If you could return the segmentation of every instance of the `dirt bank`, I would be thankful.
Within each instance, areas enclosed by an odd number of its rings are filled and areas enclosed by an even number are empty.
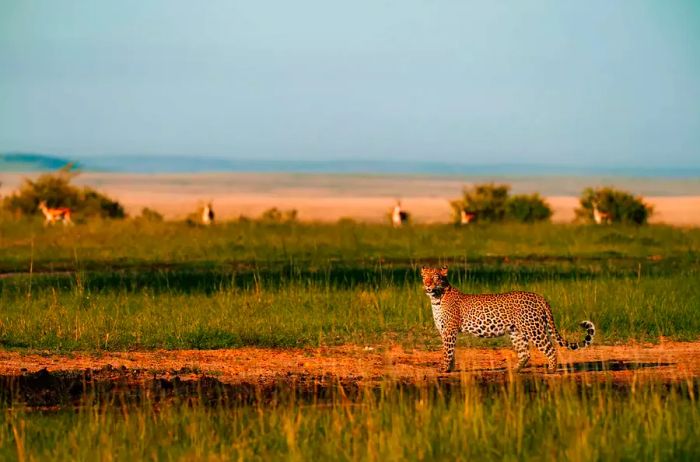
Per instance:
[[[222,350],[189,350],[107,353],[96,355],[76,353],[67,355],[49,354],[28,354],[17,352],[0,351],[0,375],[5,376],[32,373],[45,369],[50,372],[108,368],[134,370],[165,377],[178,376],[183,379],[206,375],[212,376],[224,383],[265,383],[295,376],[332,376],[341,379],[366,380],[393,379],[407,381],[441,377],[437,370],[440,358],[440,351],[406,350],[399,347],[377,347],[342,346],[316,349],[276,349],[246,348]],[[560,369],[557,375],[546,375],[553,378],[574,375],[593,379],[624,381],[640,375],[658,377],[668,380],[681,380],[700,377],[700,342],[663,342],[656,345],[595,346],[578,352],[562,351],[560,357]],[[457,356],[458,372],[449,375],[483,375],[506,376],[516,360],[513,350],[506,348],[459,348]],[[544,374],[544,358],[533,351],[531,366],[524,370],[525,374]]]

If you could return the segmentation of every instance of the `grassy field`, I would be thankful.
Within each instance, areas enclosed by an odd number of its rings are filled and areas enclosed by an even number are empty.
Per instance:
[[[676,340],[697,340],[700,335],[700,230],[653,226],[640,228],[560,225],[502,225],[469,227],[419,226],[400,229],[346,222],[335,225],[236,222],[205,229],[179,223],[99,222],[65,228],[5,219],[0,226],[0,348],[24,351],[79,352],[256,346],[279,347],[331,345],[402,345],[422,349],[438,349],[439,342],[417,272],[422,265],[449,264],[452,283],[466,292],[536,291],[549,298],[562,333],[579,339],[578,321],[591,318],[598,327],[596,342],[657,341],[661,336]],[[298,398],[286,387],[271,400],[241,402],[229,397],[213,402],[195,397],[166,399],[146,393],[142,399],[114,396],[65,408],[33,409],[11,400],[0,400],[0,460],[273,460],[443,460],[447,458],[491,460],[697,460],[700,449],[700,407],[696,398],[700,384],[695,377],[662,383],[632,375],[627,386],[605,381],[589,383],[584,379],[531,380],[519,377],[486,387],[463,375],[452,381],[399,386],[388,381],[350,396],[339,386],[330,396]],[[464,338],[461,345],[503,345],[507,341]]]
[[[467,262],[492,257],[575,260],[579,259],[602,260],[613,258],[681,257],[696,262],[700,246],[700,229],[651,226],[638,228],[540,224],[536,225],[481,225],[462,229],[447,225],[430,225],[393,229],[387,226],[342,222],[338,224],[268,224],[251,221],[233,222],[209,228],[189,226],[183,223],[152,223],[129,220],[110,222],[95,222],[67,228],[60,227],[44,228],[40,222],[17,221],[0,218],[0,272],[36,270],[119,269],[149,266],[174,266],[179,265],[207,267],[226,265],[264,265],[296,262],[311,269],[317,266],[326,267],[335,263],[346,263],[353,266],[359,263],[390,261],[410,262],[443,260]]]
[[[257,285],[255,276],[237,286],[236,274],[204,274],[219,280],[211,287],[177,290],[180,279],[190,284],[189,273],[152,276],[163,280],[155,287],[143,286],[125,276],[118,276],[114,282],[108,274],[97,280],[85,275],[52,278],[54,285],[38,276],[30,293],[28,279],[13,282],[14,286],[4,288],[0,309],[0,344],[9,347],[64,351],[83,350],[124,350],[138,348],[199,349],[248,346],[280,347],[330,345],[346,343],[369,344],[397,342],[414,347],[438,346],[438,341],[427,299],[409,273],[397,281],[391,271],[376,270],[376,282],[346,283],[314,280],[303,276],[290,276],[267,285],[264,279]],[[472,281],[468,279],[456,283],[465,290],[482,292],[524,289],[545,294],[552,304],[560,330],[569,337],[579,338],[578,321],[591,318],[598,327],[597,344],[629,340],[655,341],[661,336],[681,340],[697,339],[700,329],[697,310],[700,305],[700,289],[696,273],[683,275],[646,277],[557,278],[556,274],[540,279],[516,274],[501,281]],[[477,342],[476,338],[464,337],[465,344],[495,345],[494,340]]]
[[[661,336],[682,340],[697,339],[700,334],[698,269],[700,265],[700,230],[652,226],[639,228],[547,225],[476,226],[465,229],[443,226],[426,226],[395,230],[385,226],[347,223],[337,225],[236,223],[203,229],[176,223],[100,222],[85,226],[44,228],[36,223],[7,221],[0,226],[1,270],[8,276],[0,280],[0,344],[6,347],[57,350],[120,350],[138,348],[218,348],[250,345],[280,347],[348,343],[398,342],[420,347],[438,344],[428,304],[419,284],[418,269],[423,264],[450,264],[452,283],[467,292],[536,291],[549,298],[562,331],[578,335],[577,321],[591,318],[598,326],[597,342],[617,342],[630,339],[654,341]]]

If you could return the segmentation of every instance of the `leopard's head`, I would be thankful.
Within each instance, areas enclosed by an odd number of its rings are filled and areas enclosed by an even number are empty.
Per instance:
[[[440,268],[423,267],[421,270],[421,274],[426,294],[430,296],[435,296],[440,297],[444,291],[449,285],[447,278],[448,269],[446,265]]]

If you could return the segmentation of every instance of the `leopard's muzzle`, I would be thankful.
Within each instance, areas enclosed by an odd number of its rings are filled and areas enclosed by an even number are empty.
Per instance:
[[[426,294],[430,295],[428,296],[433,296],[438,297],[442,295],[444,289],[441,287],[436,286],[434,287],[426,287],[425,290]]]

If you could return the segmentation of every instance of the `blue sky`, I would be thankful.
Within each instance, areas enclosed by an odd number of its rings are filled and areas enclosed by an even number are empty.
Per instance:
[[[77,156],[152,155],[205,156],[244,159],[307,159],[420,160],[482,164],[501,163],[626,166],[700,166],[700,7],[698,2],[528,1],[516,2],[428,0],[198,2],[160,1],[4,1],[0,2],[0,151],[48,152]]]

